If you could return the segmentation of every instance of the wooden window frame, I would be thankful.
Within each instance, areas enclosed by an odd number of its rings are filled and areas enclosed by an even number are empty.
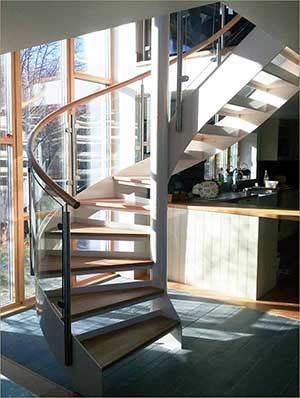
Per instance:
[[[24,229],[23,196],[23,153],[22,130],[22,115],[21,92],[21,78],[20,51],[11,52],[11,94],[12,126],[12,136],[0,138],[0,144],[5,144],[11,146],[12,150],[12,167],[13,171],[12,176],[12,211],[13,233],[13,278],[14,302],[0,307],[2,314],[13,309],[17,309],[28,304],[32,304],[32,298],[25,299],[24,272]]]
[[[12,191],[13,237],[13,279],[14,301],[6,305],[0,306],[1,315],[6,315],[31,307],[35,304],[35,297],[25,298],[25,266],[24,262],[25,258],[24,247],[24,220],[28,220],[28,215],[24,214],[23,169],[23,142],[22,119],[22,97],[21,64],[20,51],[11,52],[11,99],[12,121],[12,137],[0,137],[0,144],[10,145],[12,149],[13,174]],[[109,78],[101,77],[82,72],[76,72],[74,66],[74,38],[66,39],[66,73],[67,99],[68,103],[74,101],[74,84],[76,79],[109,85],[114,84],[113,75],[113,34],[111,28],[109,37],[110,67],[110,74]],[[87,285],[99,279],[99,274],[86,279]],[[76,285],[76,277],[74,276],[71,281]],[[83,280],[77,283],[83,285]]]

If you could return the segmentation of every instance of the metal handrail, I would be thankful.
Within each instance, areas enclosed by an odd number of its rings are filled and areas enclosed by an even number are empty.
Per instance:
[[[33,152],[33,148],[39,133],[48,123],[63,113],[71,110],[78,106],[86,103],[94,99],[109,93],[127,86],[140,80],[142,80],[151,75],[151,70],[150,70],[119,83],[115,84],[109,87],[74,101],[66,105],[51,113],[40,121],[31,133],[27,145],[27,152],[28,160],[32,168],[43,182],[63,200],[67,204],[74,208],[78,208],[81,203],[63,189],[43,170],[36,160]],[[210,45],[240,21],[241,15],[237,15],[221,29],[204,42],[194,47],[183,54],[182,58],[184,59],[196,52],[202,50]],[[177,62],[177,56],[168,62],[171,66]]]

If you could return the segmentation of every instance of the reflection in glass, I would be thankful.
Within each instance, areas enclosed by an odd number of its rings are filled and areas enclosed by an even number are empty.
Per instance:
[[[65,46],[63,41],[59,41],[28,48],[21,51],[22,102],[22,119],[24,152],[23,153],[23,181],[24,203],[24,238],[25,256],[24,261],[25,271],[25,297],[28,298],[34,295],[34,278],[30,276],[29,263],[29,239],[26,230],[26,214],[28,211],[28,183],[26,170],[28,166],[27,158],[25,148],[29,134],[39,121],[53,111],[65,104],[66,100],[66,80],[65,59]],[[36,150],[41,165],[50,176],[61,186],[65,188],[66,172],[66,164],[65,153],[67,136],[65,132],[65,120],[63,116],[54,120],[47,125],[41,133],[39,142],[40,144]]]
[[[0,56],[0,137],[6,137],[12,134],[11,113],[11,58],[10,54],[4,54]]]
[[[77,186],[77,191],[81,191],[101,179],[109,176],[110,152],[110,145],[109,141],[110,133],[110,94],[98,98],[76,108],[75,122],[76,136],[76,164]],[[105,85],[89,82],[76,80],[75,87],[75,95],[77,99],[87,95],[105,88]]]
[[[14,278],[13,239],[12,201],[12,148],[8,145],[0,145],[0,166],[1,170],[0,183],[0,221],[1,225],[0,238],[0,287],[1,285],[0,302],[1,306],[9,304],[14,301]]]

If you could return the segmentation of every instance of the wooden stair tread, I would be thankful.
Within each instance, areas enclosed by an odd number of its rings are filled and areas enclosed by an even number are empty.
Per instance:
[[[79,223],[71,223],[71,234],[73,238],[77,235],[102,236],[109,236],[117,238],[120,237],[148,237],[150,234],[150,232],[143,230],[135,230],[131,229],[119,228],[108,226],[99,226],[91,224]],[[61,234],[61,230],[55,229],[50,231],[50,234],[59,235]]]
[[[264,71],[278,78],[296,86],[300,85],[299,84],[299,77],[276,65],[272,63],[270,63],[263,68],[263,72]]]
[[[133,325],[82,341],[82,343],[91,355],[102,368],[106,368],[122,358],[123,358],[136,350],[150,344],[159,338],[164,336],[172,330],[178,325],[178,321],[162,316],[157,316],[151,319],[148,319]]]
[[[80,203],[84,205],[94,206],[105,209],[119,210],[133,212],[144,212],[149,213],[150,211],[150,206],[147,204],[145,204],[137,202],[132,202],[122,198],[103,198],[99,199],[95,198],[97,199],[91,199],[81,200]]]
[[[89,271],[99,272],[99,270],[106,272],[106,271],[110,271],[111,268],[119,268],[132,266],[133,268],[136,266],[151,266],[153,263],[153,261],[149,259],[136,259],[108,258],[100,258],[88,256],[71,256],[71,270],[74,274],[82,272],[83,273]],[[61,264],[61,256],[46,256],[39,266],[39,273],[43,276],[60,273],[62,269]]]
[[[112,289],[95,292],[89,292],[80,294],[78,293],[72,294],[71,299],[71,314],[73,319],[84,317],[103,311],[109,311],[124,305],[130,305],[131,302],[136,302],[145,301],[152,297],[162,295],[163,290],[152,286],[128,288],[124,289],[115,289],[112,284]],[[59,297],[50,298],[54,306],[59,312],[60,310],[56,303],[56,302]]]
[[[136,183],[141,184],[149,185],[150,183],[150,176],[113,176],[113,179],[117,181],[126,182]]]
[[[270,109],[270,105],[267,106],[267,104],[257,100],[251,99],[251,98],[240,95],[236,95],[227,103],[229,104],[247,108],[254,111],[262,112],[266,112],[268,107]]]
[[[199,133],[196,134],[196,141],[198,136],[199,137],[200,137],[204,135],[210,135],[222,137],[234,137],[239,135],[239,129],[225,126],[208,124],[205,124],[201,129]]]

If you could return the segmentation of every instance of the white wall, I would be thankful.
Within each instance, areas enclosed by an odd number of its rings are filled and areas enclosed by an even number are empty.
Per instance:
[[[275,38],[279,40],[284,44],[299,52],[299,1],[274,1],[270,0],[264,1],[259,0],[253,1],[235,1],[225,1],[225,4],[232,8],[241,15],[249,20]]]

